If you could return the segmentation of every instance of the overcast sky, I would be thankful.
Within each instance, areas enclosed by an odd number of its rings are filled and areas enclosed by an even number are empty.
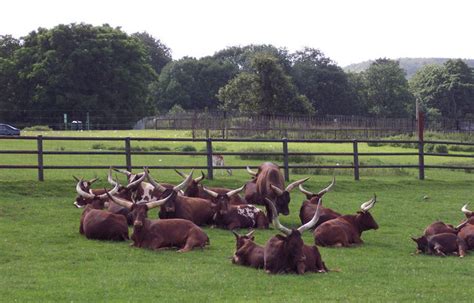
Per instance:
[[[175,60],[185,56],[199,57],[210,55],[229,46],[256,44],[268,44],[294,51],[306,46],[319,49],[341,66],[375,58],[426,57],[473,58],[474,54],[474,1],[466,0],[441,1],[437,0],[378,0],[331,0],[326,1],[294,0],[186,0],[150,1],[98,0],[63,1],[49,0],[12,0],[1,3],[0,35],[9,34],[19,38],[40,27],[51,28],[59,24],[84,23],[99,25],[106,23],[130,33],[146,31],[169,47]]]

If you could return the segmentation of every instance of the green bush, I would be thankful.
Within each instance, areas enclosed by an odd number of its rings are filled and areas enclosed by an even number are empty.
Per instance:
[[[434,151],[434,144],[428,143],[430,144],[425,144],[424,147],[424,151],[426,152],[430,152],[430,153]]]
[[[197,150],[194,146],[190,145],[180,145],[182,146],[178,146],[174,149],[177,151],[186,152],[196,152]]]
[[[23,131],[52,131],[53,129],[46,125],[36,125],[34,126],[23,128]]]
[[[443,144],[437,144],[436,146],[435,144],[434,151],[437,153],[444,154],[448,154],[448,149],[447,145]]]

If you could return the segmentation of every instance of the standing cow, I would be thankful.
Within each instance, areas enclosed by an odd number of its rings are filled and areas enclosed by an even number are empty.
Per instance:
[[[361,211],[358,211],[356,215],[344,215],[334,219],[325,222],[316,228],[313,233],[316,245],[323,246],[338,246],[347,247],[356,244],[362,244],[361,234],[364,231],[372,229],[378,229],[378,225],[372,216],[368,211],[376,204],[376,195],[372,199],[366,202],[361,205]]]
[[[266,206],[267,216],[270,222],[273,218],[272,209],[266,202],[265,198],[272,200],[276,205],[277,214],[289,215],[290,191],[296,187],[309,179],[310,177],[298,180],[290,184],[285,188],[284,183],[284,179],[278,165],[270,162],[265,162],[259,167],[258,172],[254,172],[247,168],[247,169],[255,178],[246,185],[245,198],[248,203],[253,204],[263,204]]]
[[[303,202],[303,203],[300,209],[300,219],[302,224],[309,222],[314,215],[319,202],[324,194],[331,190],[335,183],[335,178],[334,176],[332,183],[328,186],[316,194],[304,189],[302,183],[299,186],[300,191],[306,195],[307,200]],[[321,205],[320,208],[320,217],[318,221],[315,226],[316,228],[323,223],[329,220],[334,219],[341,216],[341,213],[336,212],[329,208],[326,208]]]
[[[315,225],[319,218],[319,210],[316,211],[311,221],[301,226],[297,229],[289,229],[283,226],[279,221],[276,209],[272,201],[268,200],[267,202],[273,210],[273,223],[276,228],[286,235],[276,235],[268,240],[264,248],[264,268],[267,273],[275,274],[280,273],[292,273],[303,274],[306,272],[327,272],[328,270],[323,261],[317,247],[305,245],[302,238],[302,233]]]

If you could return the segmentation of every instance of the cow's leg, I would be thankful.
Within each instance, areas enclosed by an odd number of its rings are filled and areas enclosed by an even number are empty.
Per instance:
[[[446,255],[442,250],[442,246],[438,243],[434,245],[434,250],[436,255],[441,256],[446,256]]]

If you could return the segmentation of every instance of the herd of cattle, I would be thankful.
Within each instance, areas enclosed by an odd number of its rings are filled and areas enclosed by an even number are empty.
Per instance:
[[[129,239],[129,225],[134,226],[131,238],[133,246],[156,250],[171,247],[177,247],[179,252],[185,252],[197,247],[202,248],[210,243],[208,236],[200,227],[206,225],[232,230],[236,238],[236,249],[232,259],[232,263],[257,268],[264,268],[267,273],[286,273],[327,272],[328,269],[322,259],[317,246],[346,247],[363,243],[361,235],[364,230],[377,229],[378,225],[369,211],[376,204],[376,196],[361,205],[361,209],[352,215],[343,215],[321,205],[323,196],[335,185],[335,178],[327,187],[316,193],[304,189],[303,184],[308,178],[296,181],[285,187],[284,180],[279,168],[276,164],[265,162],[255,171],[247,169],[252,178],[240,188],[234,189],[204,186],[200,183],[205,177],[203,173],[198,177],[193,179],[193,171],[188,175],[176,171],[184,180],[178,185],[156,182],[146,167],[142,173],[134,174],[128,171],[113,169],[127,176],[127,185],[122,185],[112,178],[112,167],[109,171],[107,181],[114,187],[110,189],[90,189],[96,178],[88,181],[77,178],[76,190],[78,195],[73,205],[79,208],[84,208],[80,222],[80,233],[90,239],[123,241]],[[462,257],[468,249],[474,249],[474,215],[465,205],[462,210],[469,219],[455,227],[437,221],[426,229],[423,236],[415,240],[419,251],[429,254],[443,255],[451,253],[455,253]],[[289,215],[290,191],[297,187],[307,196],[300,209],[301,226],[296,229],[287,228],[280,223],[279,214]],[[244,235],[237,234],[234,229],[247,228],[268,229],[271,222],[282,234],[278,234],[270,238],[263,247],[254,242],[254,230]],[[313,233],[315,245],[305,245],[302,238],[303,231],[313,229]],[[149,210],[159,207],[158,219],[149,219],[147,214]],[[265,212],[254,205],[264,205]],[[243,198],[238,194],[243,192]]]

